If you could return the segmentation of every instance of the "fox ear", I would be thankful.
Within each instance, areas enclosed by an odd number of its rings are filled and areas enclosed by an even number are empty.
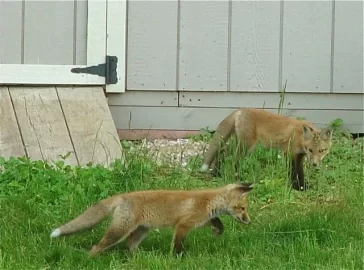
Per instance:
[[[253,188],[253,183],[238,183],[241,185],[237,188],[243,193],[246,193],[252,190]]]
[[[329,139],[331,139],[333,131],[333,129],[329,127],[328,127],[324,129],[323,129],[320,134],[322,138]]]
[[[253,187],[254,183],[249,183],[251,182],[248,183],[242,182],[238,184],[242,185],[240,186],[249,187]]]
[[[303,135],[305,139],[307,139],[311,137],[312,136],[313,128],[312,128],[309,126],[305,124],[303,124],[302,127]]]

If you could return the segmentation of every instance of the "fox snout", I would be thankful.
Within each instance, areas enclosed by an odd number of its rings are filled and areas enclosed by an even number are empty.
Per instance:
[[[311,162],[314,167],[319,167],[321,164],[321,159],[323,159],[319,157],[315,158],[316,157],[312,158],[312,162]]]
[[[246,213],[241,216],[236,216],[234,217],[237,221],[241,223],[248,224],[251,222],[249,215]]]
[[[319,167],[324,156],[320,156],[310,155],[308,154],[307,156],[309,161],[312,165],[314,167]]]
[[[312,164],[314,170],[319,170],[320,166],[320,162],[318,162],[312,161],[311,165]]]
[[[247,214],[243,216],[242,221],[244,224],[250,224],[251,221],[249,216],[247,215],[249,214]]]
[[[241,222],[247,225],[250,224],[251,220],[250,222],[250,219],[242,219]]]

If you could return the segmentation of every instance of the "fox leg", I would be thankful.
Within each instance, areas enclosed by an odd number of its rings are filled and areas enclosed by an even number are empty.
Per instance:
[[[126,242],[128,248],[130,252],[132,252],[136,250],[141,242],[143,241],[148,234],[149,230],[150,229],[144,226],[139,226],[127,237]]]
[[[174,254],[177,255],[181,254],[182,250],[182,243],[189,231],[192,229],[193,225],[191,224],[186,224],[180,223],[176,225],[174,234],[173,239],[173,246]]]
[[[220,177],[221,175],[220,168],[221,160],[223,157],[225,149],[222,146],[217,152],[217,153],[211,165],[212,169],[212,175],[215,177]]]
[[[240,161],[244,154],[245,157],[245,153],[242,152],[246,150],[245,149],[242,145],[238,137],[237,139],[237,146],[235,152],[234,172],[234,174],[235,179],[238,179],[240,163]]]
[[[211,166],[212,168],[212,175],[215,177],[219,177],[221,175],[219,171],[219,166],[218,155],[217,155],[212,162]]]
[[[110,247],[120,242],[126,238],[134,229],[133,227],[128,226],[124,227],[116,226],[111,225],[106,231],[99,243],[93,246],[89,253],[91,256],[95,256],[104,251]]]
[[[221,176],[220,169],[221,165],[220,165],[223,158],[224,158],[228,151],[228,147],[226,145],[222,146],[221,144],[221,148],[217,151],[217,154],[212,164],[212,175],[215,177],[219,177]],[[235,169],[235,176],[236,178],[238,174],[239,162],[243,154],[242,149],[242,145],[238,140],[237,146],[234,152],[235,156],[234,171]]]
[[[304,177],[303,163],[305,155],[306,154],[296,154],[292,159],[291,163],[290,176],[292,187],[292,188],[296,190],[301,191],[306,189]]]
[[[203,164],[200,170],[203,172],[208,170],[213,162],[215,163],[213,170],[213,175],[217,177],[218,173],[217,170],[219,169],[218,160],[214,161],[217,157],[217,155],[222,152],[220,151],[223,149],[226,142],[234,131],[234,127],[230,125],[229,121],[228,119],[224,119],[219,125],[216,130],[210,142],[209,147],[205,155],[204,159]]]
[[[216,235],[222,235],[224,231],[224,226],[220,219],[217,217],[210,219],[209,221],[206,225],[206,226],[209,225],[211,226],[213,230]]]
[[[234,167],[235,179],[239,181],[239,171],[240,164],[243,158],[244,158],[248,155],[254,150],[255,146],[255,141],[247,138],[241,137],[237,137],[237,146],[235,152],[235,162]]]

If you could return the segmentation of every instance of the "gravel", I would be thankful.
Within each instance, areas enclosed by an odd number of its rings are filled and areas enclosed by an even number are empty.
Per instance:
[[[156,159],[157,164],[162,164],[179,165],[185,167],[188,163],[190,159],[194,159],[199,156],[203,156],[208,146],[208,143],[201,141],[195,141],[191,139],[179,139],[175,140],[161,139],[156,139],[154,140],[144,140],[137,144],[133,144],[135,151],[144,150],[148,156]]]

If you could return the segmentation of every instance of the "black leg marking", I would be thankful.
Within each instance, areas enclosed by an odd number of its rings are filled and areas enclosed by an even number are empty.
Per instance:
[[[301,191],[308,189],[308,187],[305,183],[304,174],[303,163],[305,155],[306,154],[297,154],[296,156],[292,158],[290,172],[290,176],[292,187],[292,188],[296,190]]]
[[[213,218],[210,221],[211,227],[212,225],[213,230],[216,235],[222,235],[224,231],[224,226],[220,219],[217,217]]]

